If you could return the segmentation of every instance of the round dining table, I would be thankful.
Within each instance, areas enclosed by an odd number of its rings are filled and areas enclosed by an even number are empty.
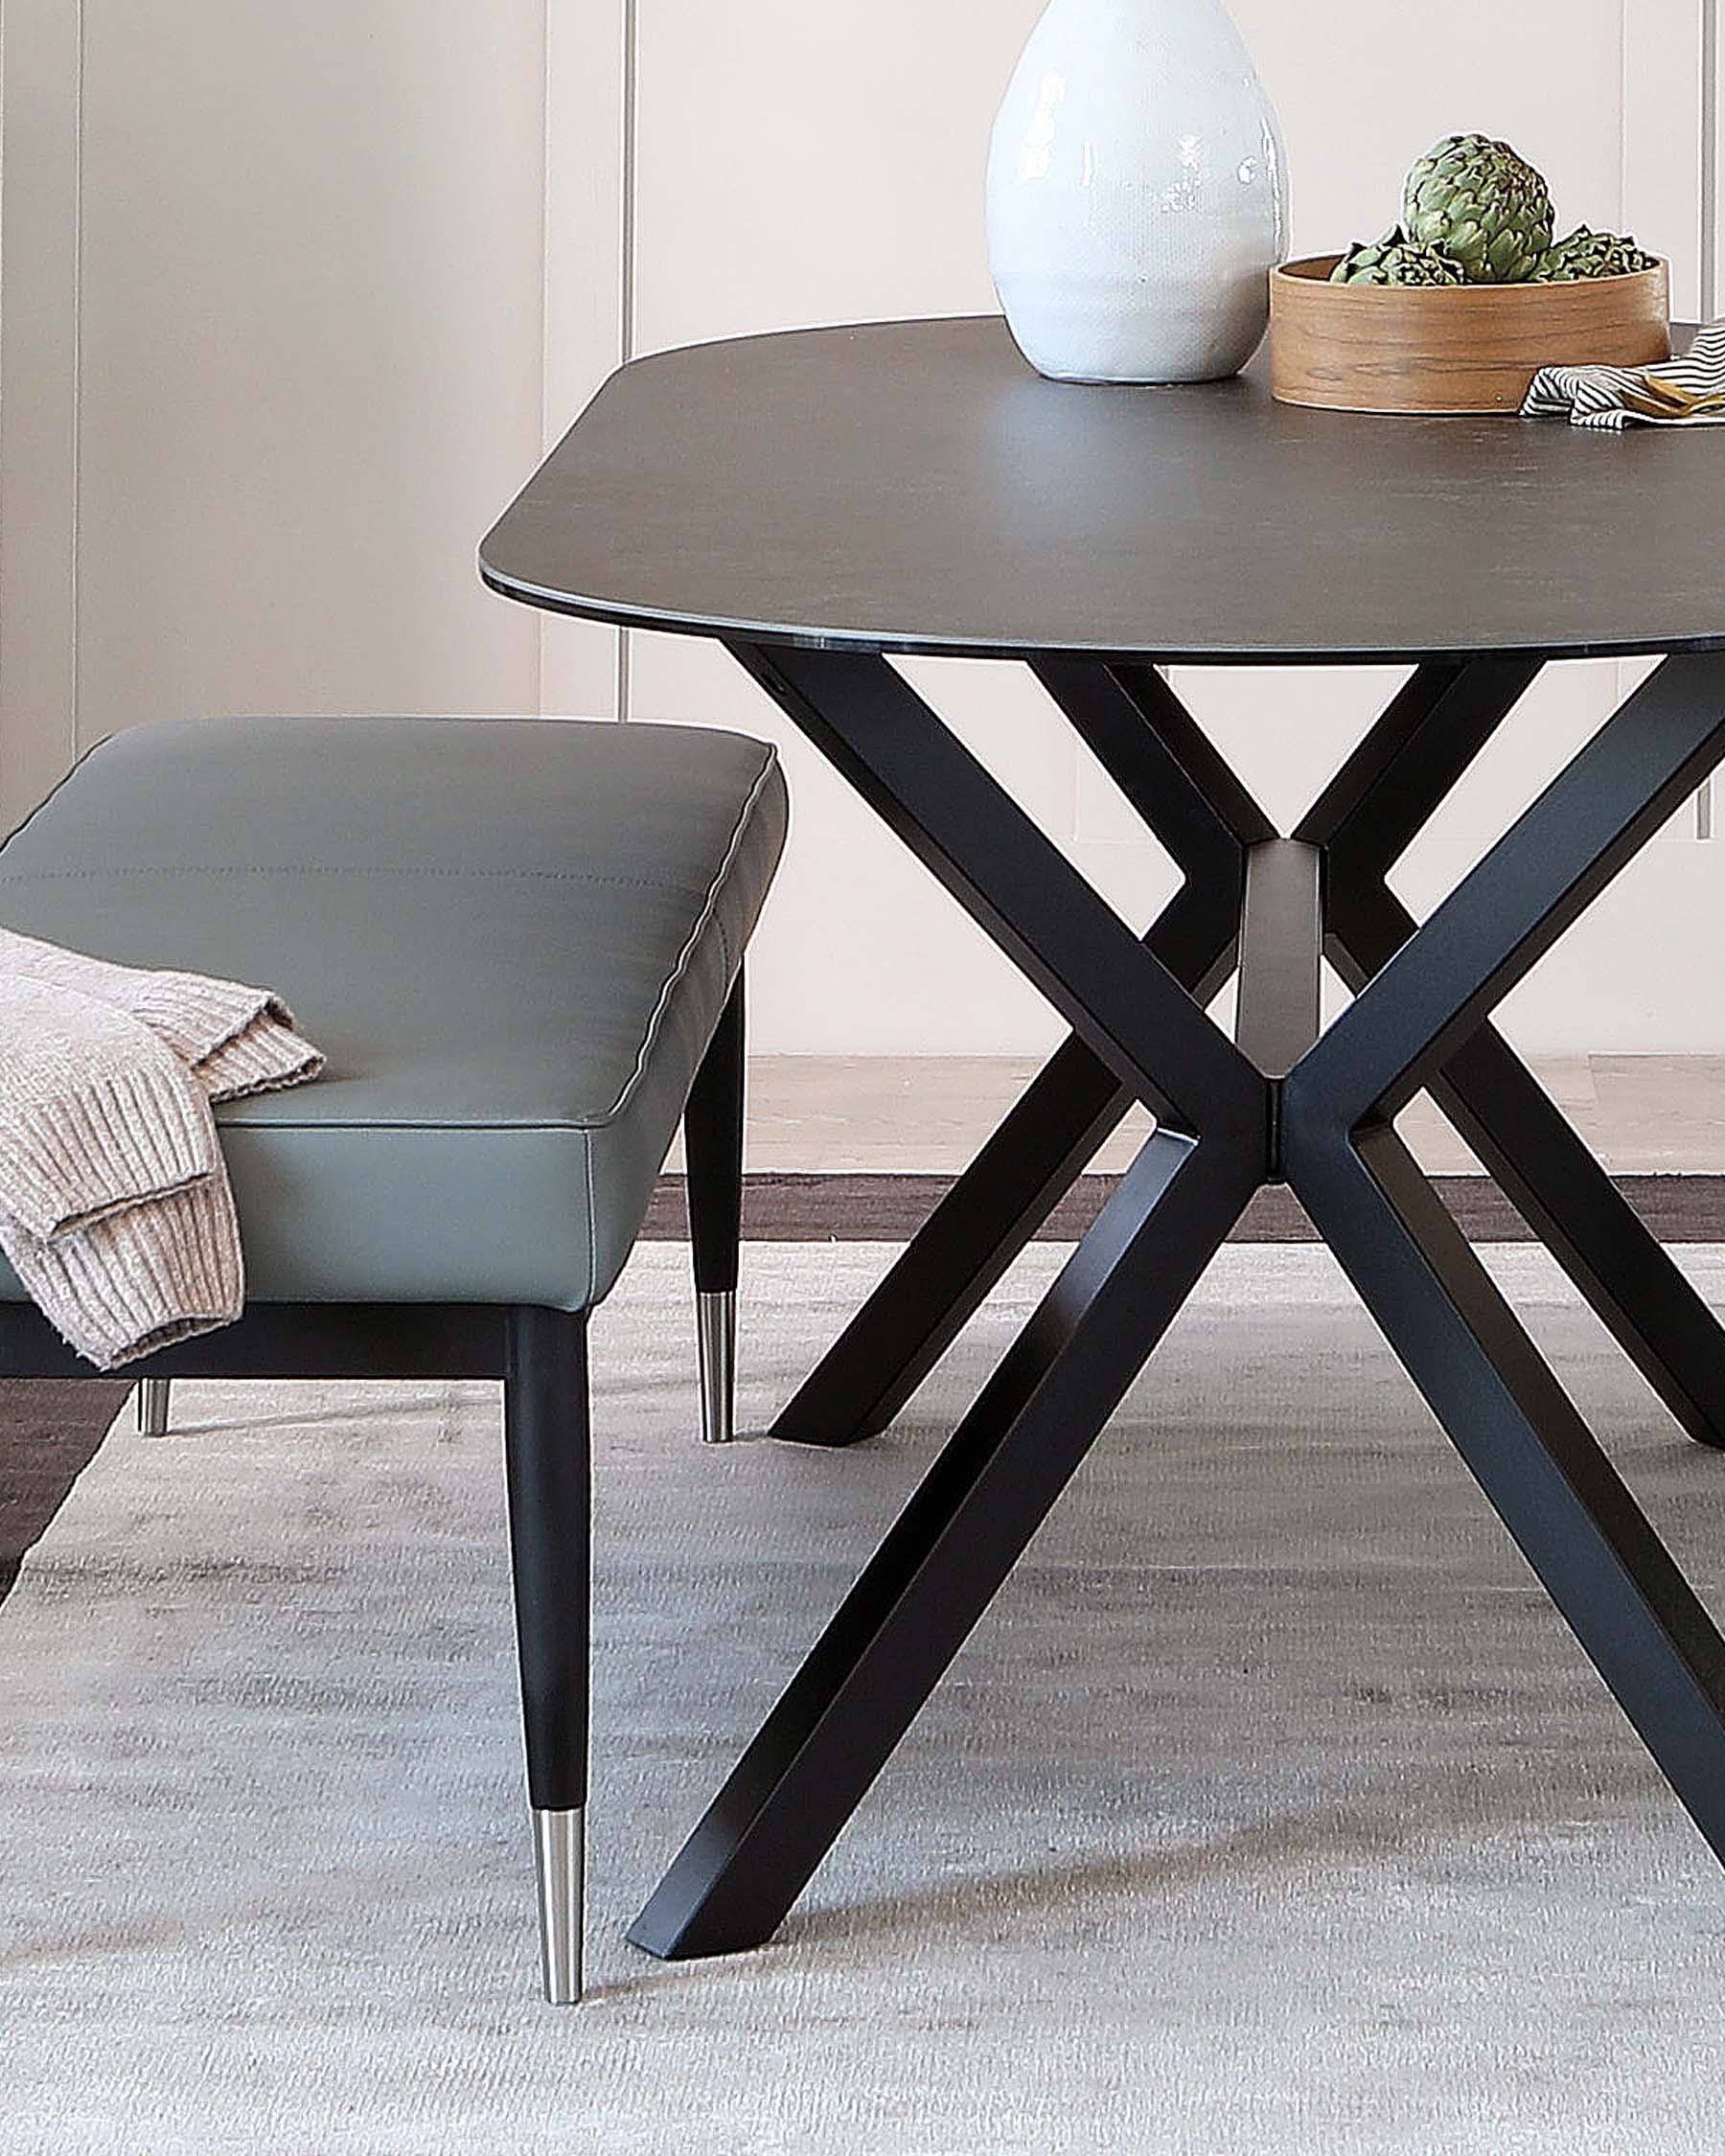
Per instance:
[[[862,325],[717,343],[633,361],[612,377],[481,546],[486,583],[524,604],[621,626],[717,638],[1064,1017],[1069,1037],[778,1419],[778,1438],[840,1447],[884,1430],[1134,1104],[1151,1111],[1155,1131],[968,1411],[651,1899],[630,1936],[665,1958],[728,1952],[766,1940],[790,1909],[1261,1186],[1289,1186],[1711,1846],[1725,1858],[1725,1640],[1393,1127],[1415,1093],[1432,1095],[1691,1438],[1725,1447],[1725,1333],[1491,1021],[1495,1008],[1725,757],[1725,430],[1600,434],[1522,420],[1353,417],[1277,405],[1259,367],[1230,383],[1158,390],[1055,385],[1032,373],[997,318]],[[889,661],[898,653],[1026,664],[1184,879],[1147,934],[1137,935]],[[1391,891],[1390,873],[1548,664],[1610,654],[1664,661],[1423,923]],[[1165,667],[1392,663],[1413,669],[1398,695],[1290,833],[1273,823],[1168,683]],[[1319,988],[1326,958],[1354,994],[1326,1026]],[[1237,1021],[1224,1031],[1209,1006],[1237,975]]]

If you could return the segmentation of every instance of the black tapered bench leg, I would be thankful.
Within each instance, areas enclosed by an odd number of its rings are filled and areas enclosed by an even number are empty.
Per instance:
[[[739,973],[713,1040],[696,1076],[684,1118],[688,1201],[697,1300],[703,1441],[711,1444],[728,1443],[734,1434],[736,1314],[742,1224],[746,1070],[745,977]]]
[[[581,1996],[589,1721],[591,1479],[586,1315],[522,1307],[510,1313],[505,1376],[505,1425],[509,1511],[529,1792],[535,1832],[545,1994],[554,2005],[574,2004]]]

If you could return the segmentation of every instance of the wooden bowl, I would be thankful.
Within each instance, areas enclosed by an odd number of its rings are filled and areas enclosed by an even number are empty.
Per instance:
[[[1328,282],[1341,258],[1334,255],[1291,263],[1272,273],[1272,378],[1275,397],[1288,403],[1348,411],[1414,414],[1518,413],[1538,369],[1548,365],[1603,363],[1636,368],[1670,357],[1668,264],[1643,273],[1570,284],[1414,288],[1341,286]]]

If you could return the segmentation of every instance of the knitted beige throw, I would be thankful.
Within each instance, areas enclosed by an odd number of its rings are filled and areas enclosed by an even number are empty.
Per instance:
[[[323,1067],[319,1052],[296,1033],[288,1008],[266,992],[194,975],[127,969],[0,929],[0,1246],[28,1293],[75,1349],[101,1368],[112,1368],[241,1316],[245,1277],[237,1217],[210,1104],[308,1081]]]

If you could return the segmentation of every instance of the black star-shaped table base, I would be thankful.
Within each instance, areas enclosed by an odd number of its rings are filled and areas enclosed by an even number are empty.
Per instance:
[[[840,1445],[884,1428],[1134,1100],[1154,1112],[1157,1131],[953,1437],[637,1921],[631,1938],[660,1956],[708,1955],[761,1943],[779,1924],[1262,1184],[1290,1185],[1704,1833],[1725,1856],[1725,1642],[1392,1125],[1422,1088],[1436,1095],[1692,1436],[1725,1443],[1725,1341],[1713,1316],[1497,1032],[1488,1015],[1725,756],[1725,657],[1668,659],[1420,929],[1388,890],[1388,873],[1525,691],[1538,666],[1491,658],[1422,667],[1290,839],[1278,836],[1154,669],[1043,661],[1041,681],[1185,874],[1185,884],[1142,945],[884,658],[739,645],[736,655],[1070,1022],[1073,1035],[778,1422],[777,1435]],[[1321,962],[1326,952],[1359,994],[1327,1031],[1320,1019]],[[1206,1010],[1237,965],[1238,1022],[1231,1042]]]

